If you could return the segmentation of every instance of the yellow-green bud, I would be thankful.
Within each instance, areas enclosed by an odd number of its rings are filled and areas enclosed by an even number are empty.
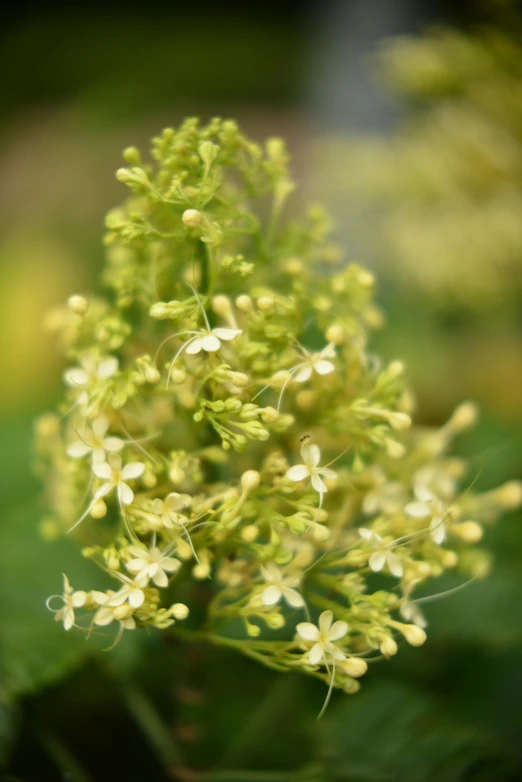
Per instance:
[[[189,608],[185,604],[181,603],[176,603],[171,607],[170,612],[174,618],[178,620],[182,620],[186,618],[189,614]]]
[[[182,216],[182,221],[187,227],[194,228],[198,227],[201,224],[203,217],[200,211],[195,209],[186,209]]]

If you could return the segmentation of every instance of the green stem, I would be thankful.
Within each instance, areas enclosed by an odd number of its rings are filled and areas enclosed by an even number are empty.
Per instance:
[[[121,681],[121,694],[130,712],[161,760],[165,768],[169,774],[175,775],[176,769],[183,768],[183,758],[181,750],[175,741],[171,733],[161,719],[153,705],[145,695],[128,681]]]

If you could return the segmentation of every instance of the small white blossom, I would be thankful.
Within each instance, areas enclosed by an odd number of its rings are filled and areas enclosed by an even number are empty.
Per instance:
[[[294,380],[299,383],[305,382],[309,380],[314,372],[320,375],[326,375],[332,373],[335,369],[335,365],[328,359],[335,358],[335,347],[330,342],[322,351],[311,354],[307,353],[306,360],[290,371],[295,372],[294,376]]]
[[[263,604],[268,606],[274,605],[280,601],[282,596],[291,607],[297,608],[304,606],[304,600],[300,593],[294,588],[300,585],[300,578],[297,576],[284,576],[278,568],[273,563],[268,563],[260,567],[262,575],[269,585],[262,590],[261,597]]]
[[[151,546],[148,550],[133,545],[128,548],[129,552],[134,555],[134,558],[128,562],[126,566],[129,571],[134,574],[136,583],[143,587],[147,585],[151,579],[157,587],[167,587],[169,583],[167,573],[175,573],[181,565],[180,561],[174,558],[166,556],[157,546]]]
[[[358,531],[359,535],[376,549],[370,556],[368,560],[369,567],[375,572],[379,572],[386,565],[391,574],[399,578],[403,576],[404,570],[402,563],[398,556],[391,551],[390,547],[392,544],[384,542],[382,537],[373,531],[362,526]]]
[[[194,355],[199,353],[203,350],[209,353],[218,351],[221,347],[221,342],[234,340],[238,335],[242,333],[240,329],[220,328],[215,328],[200,332],[185,343],[184,352],[189,355]]]
[[[105,437],[109,427],[109,421],[106,415],[100,415],[92,424],[91,428],[86,428],[80,433],[78,433],[78,439],[70,444],[67,449],[67,454],[73,458],[81,458],[91,453],[93,462],[103,462],[106,457],[106,453],[114,453],[120,451],[124,445],[123,439],[113,436]]]
[[[119,363],[117,358],[110,356],[97,360],[90,356],[85,356],[80,359],[80,366],[68,369],[64,374],[65,383],[72,387],[84,388],[106,380],[114,375],[118,369]]]
[[[408,622],[412,622],[419,627],[423,628],[427,627],[427,622],[421,610],[415,601],[406,601],[401,605],[400,612],[403,618]]]
[[[303,464],[299,464],[292,467],[286,472],[286,477],[292,481],[300,481],[310,477],[312,487],[320,494],[320,505],[322,504],[323,494],[328,491],[327,487],[321,477],[332,478],[336,478],[336,473],[332,470],[325,467],[318,467],[321,455],[319,447],[306,441],[301,448],[301,456],[303,459]]]
[[[131,462],[122,467],[122,461],[120,456],[116,454],[112,454],[109,458],[109,462],[95,463],[92,468],[94,474],[100,479],[105,481],[95,493],[95,500],[108,494],[115,487],[119,502],[123,505],[130,505],[133,501],[134,497],[134,493],[126,481],[137,479],[142,475],[145,469],[145,465],[140,462]]]
[[[158,498],[153,500],[152,507],[154,516],[160,519],[162,528],[172,529],[178,526],[184,526],[188,521],[187,517],[180,512],[190,504],[191,498],[187,495],[183,495],[173,492],[168,495],[164,501]]]
[[[63,626],[66,631],[70,630],[73,626],[75,621],[74,609],[84,606],[87,596],[86,592],[81,590],[77,591],[73,590],[66,575],[63,573],[63,582],[64,586],[63,595],[54,595],[46,601],[47,608],[55,613],[55,621],[63,621]],[[52,609],[50,603],[54,598],[58,598],[62,603],[62,607],[58,609]]]
[[[443,543],[447,534],[445,522],[446,508],[444,503],[431,491],[421,484],[417,484],[414,488],[415,501],[408,503],[405,507],[405,511],[408,516],[421,519],[431,517],[430,526],[430,536],[435,543],[439,545]]]
[[[309,622],[299,623],[296,628],[298,634],[305,640],[314,643],[308,654],[309,663],[316,666],[322,662],[328,663],[328,657],[340,661],[345,659],[345,655],[334,642],[340,640],[347,634],[349,627],[345,621],[339,621],[333,622],[333,613],[329,609],[320,614],[318,626]]]

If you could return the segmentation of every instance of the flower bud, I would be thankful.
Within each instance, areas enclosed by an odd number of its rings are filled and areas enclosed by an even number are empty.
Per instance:
[[[269,406],[261,410],[261,418],[264,423],[275,423],[279,419],[280,415],[278,411],[274,408]]]
[[[107,511],[107,507],[103,499],[99,498],[93,505],[90,511],[91,517],[98,519],[102,518],[106,515]]]
[[[189,614],[189,608],[185,604],[181,603],[176,603],[171,607],[170,612],[172,616],[176,619],[181,620],[185,619]]]
[[[250,623],[246,624],[247,633],[250,637],[254,637],[254,638],[259,636],[261,632],[259,627]]]
[[[87,311],[89,305],[88,300],[84,297],[80,295],[71,295],[67,301],[67,305],[70,310],[79,315],[84,315]]]
[[[260,475],[258,471],[252,470],[247,470],[241,477],[241,484],[243,491],[247,492],[255,488],[259,485],[260,479]]]
[[[409,429],[411,425],[411,420],[410,416],[405,413],[399,412],[391,412],[387,415],[387,419],[391,427],[396,431],[403,431]]]
[[[215,313],[225,318],[229,318],[232,314],[232,308],[230,300],[227,296],[223,295],[217,295],[212,298],[212,307]]]
[[[247,295],[240,295],[236,300],[236,305],[239,310],[245,313],[252,311],[253,305],[251,298]]]
[[[455,551],[450,550],[440,549],[439,554],[440,560],[443,566],[448,569],[452,568],[456,566],[458,562],[458,557]]]
[[[490,493],[498,503],[502,507],[506,509],[517,509],[522,503],[522,482],[514,480],[504,484],[497,489]]]
[[[409,624],[397,623],[396,625],[405,638],[408,643],[413,646],[420,646],[424,644],[427,638],[426,632],[420,627],[414,624]]]
[[[332,343],[336,345],[340,345],[344,343],[345,339],[345,331],[340,325],[334,324],[327,329],[325,336],[327,341]]]
[[[254,541],[258,536],[259,532],[258,528],[254,525],[246,525],[241,532],[241,537],[245,542],[250,543]]]
[[[479,414],[478,407],[474,402],[465,402],[457,407],[453,414],[448,422],[448,426],[454,431],[459,432],[468,429],[476,423]]]
[[[397,644],[393,638],[389,636],[384,636],[379,643],[379,647],[382,653],[387,657],[393,656],[397,653],[398,649]]]
[[[484,534],[482,528],[476,521],[464,521],[451,527],[451,531],[459,537],[463,542],[472,544],[479,542]]]
[[[359,677],[365,674],[367,670],[368,666],[365,660],[361,658],[355,657],[349,657],[342,662],[341,666],[344,672],[351,676],[355,678]]]
[[[203,218],[201,212],[195,209],[188,209],[184,211],[182,216],[182,220],[185,225],[190,228],[194,228],[198,227],[201,223]]]
[[[266,616],[266,622],[269,628],[274,630],[281,629],[285,624],[284,618],[281,614],[277,613],[271,613]]]
[[[160,381],[161,376],[157,368],[152,366],[147,366],[145,370],[145,377],[148,383],[154,384]]]
[[[264,312],[272,312],[275,308],[275,304],[274,297],[268,296],[260,296],[256,302],[258,309]]]
[[[387,369],[387,373],[389,378],[394,378],[398,377],[403,374],[404,370],[404,365],[402,361],[395,360],[390,363]]]

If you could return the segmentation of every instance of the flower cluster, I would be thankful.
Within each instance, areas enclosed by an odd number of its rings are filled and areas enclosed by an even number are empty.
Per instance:
[[[148,625],[229,645],[278,670],[299,669],[352,693],[371,658],[395,655],[399,636],[415,646],[425,642],[425,621],[414,595],[416,588],[450,568],[474,576],[486,570],[487,554],[473,546],[481,539],[482,525],[521,501],[521,487],[514,482],[481,495],[462,490],[466,464],[446,454],[453,438],[475,422],[476,409],[465,402],[441,429],[411,428],[412,401],[400,362],[383,363],[367,351],[368,330],[381,319],[373,303],[374,276],[357,265],[345,264],[338,249],[329,242],[327,218],[315,205],[301,217],[284,219],[285,202],[293,188],[283,141],[272,138],[262,147],[244,138],[233,121],[214,120],[204,128],[192,119],[152,140],[152,163],[144,163],[134,147],[124,151],[127,166],[116,175],[132,192],[123,207],[108,214],[104,281],[112,292],[107,299],[72,296],[60,315],[70,368],[65,373],[65,395],[59,413],[42,416],[37,423],[36,451],[51,514],[42,528],[47,535],[71,531],[83,544],[83,554],[99,564],[107,576],[107,590],[74,591],[65,575],[63,595],[48,600],[65,629],[115,626],[118,635]],[[179,627],[194,601],[206,600],[203,620]]]

